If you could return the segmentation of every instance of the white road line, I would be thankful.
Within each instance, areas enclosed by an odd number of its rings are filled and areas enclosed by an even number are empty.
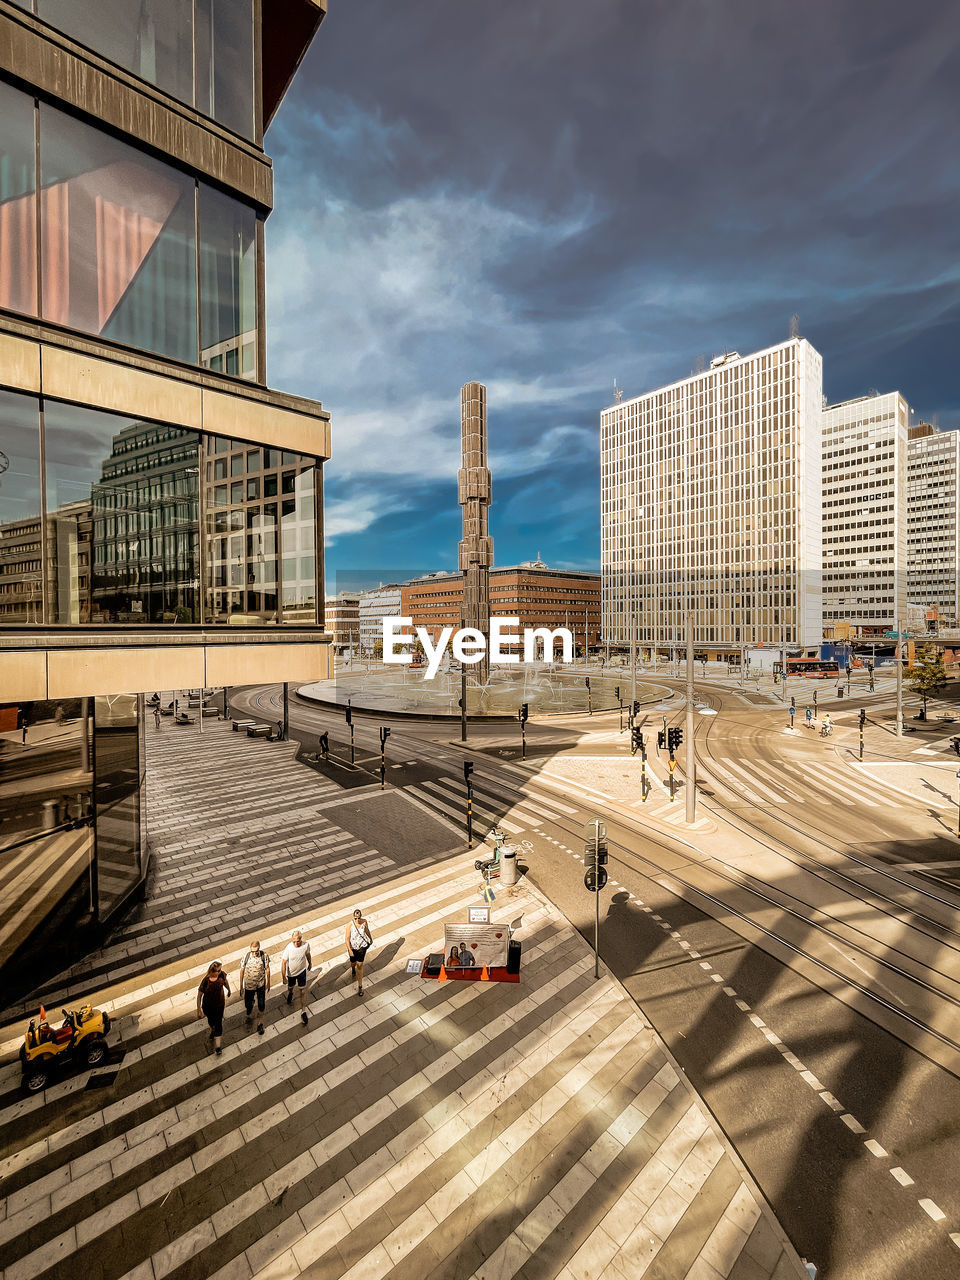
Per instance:
[[[927,1198],[918,1200],[919,1205],[935,1223],[945,1220],[946,1215],[935,1202]]]
[[[853,1132],[857,1134],[862,1134],[866,1132],[865,1128],[849,1113],[845,1113],[840,1116],[843,1123]],[[893,1174],[896,1176],[895,1170]]]
[[[907,1174],[903,1168],[898,1166],[889,1171],[892,1177],[903,1187],[914,1185],[914,1180]]]
[[[864,1144],[871,1153],[878,1158],[885,1158],[889,1155],[879,1142],[873,1139],[867,1139]]]

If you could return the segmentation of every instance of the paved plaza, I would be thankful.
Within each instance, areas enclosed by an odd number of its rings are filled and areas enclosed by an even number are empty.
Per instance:
[[[524,944],[521,984],[434,982],[406,973],[406,960],[437,948],[445,922],[462,921],[478,898],[478,878],[453,829],[397,792],[342,787],[294,761],[294,745],[251,742],[222,724],[188,735],[170,727],[150,738],[149,804],[157,867],[148,902],[134,920],[88,963],[45,989],[48,1008],[84,991],[116,1020],[114,1059],[96,1072],[66,1076],[39,1098],[20,1099],[15,1065],[0,1074],[0,1248],[4,1280],[32,1278],[279,1280],[294,1276],[455,1280],[521,1277],[782,1280],[807,1274],[737,1159],[636,1005],[604,970],[596,981],[591,952],[559,912],[527,885],[499,893],[492,911]],[[275,957],[264,1037],[246,1022],[235,993],[227,1007],[223,1057],[210,1053],[204,1023],[195,1020],[195,987],[211,958],[223,960],[232,983],[252,935]],[[308,1026],[283,1001],[278,980],[280,951],[294,925],[302,926],[315,958]],[[361,902],[375,932],[362,1001],[351,984],[343,948],[344,920]],[[384,839],[370,843],[379,804],[396,845],[415,842],[412,862]],[[8,1063],[18,1044],[10,1027],[2,1054]]]

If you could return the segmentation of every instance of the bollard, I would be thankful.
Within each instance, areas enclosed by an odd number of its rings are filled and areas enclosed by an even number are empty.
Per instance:
[[[59,824],[59,802],[55,799],[47,799],[43,803],[42,830],[49,830],[55,829]]]
[[[500,875],[501,885],[508,887],[514,886],[517,882],[517,874],[516,847],[505,843],[500,850],[500,863],[501,871]]]

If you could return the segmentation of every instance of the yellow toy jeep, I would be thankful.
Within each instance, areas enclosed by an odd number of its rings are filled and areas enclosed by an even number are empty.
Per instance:
[[[110,1028],[110,1019],[108,1014],[87,1004],[72,1012],[63,1008],[64,1021],[59,1028],[51,1027],[45,1011],[41,1006],[38,1022],[30,1021],[20,1052],[23,1089],[28,1093],[38,1093],[46,1088],[52,1071],[78,1062],[87,1067],[98,1067],[104,1060],[107,1053],[106,1037]]]

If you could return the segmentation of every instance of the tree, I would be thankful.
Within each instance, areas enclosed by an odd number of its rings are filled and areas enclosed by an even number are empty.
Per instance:
[[[907,676],[907,684],[913,692],[919,694],[923,701],[923,717],[926,718],[927,701],[928,697],[934,696],[947,685],[947,676],[944,667],[942,653],[935,646],[925,645],[917,652],[917,662]]]

